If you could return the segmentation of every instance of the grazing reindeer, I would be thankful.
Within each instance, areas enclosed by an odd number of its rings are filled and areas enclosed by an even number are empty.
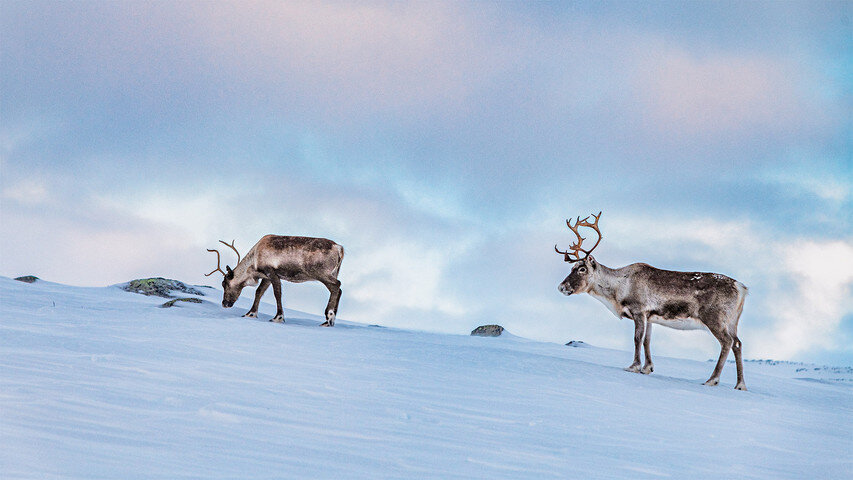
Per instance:
[[[224,292],[222,306],[229,309],[235,303],[244,287],[257,285],[260,280],[251,310],[242,316],[256,318],[261,298],[269,286],[272,285],[277,304],[277,314],[270,321],[284,323],[281,295],[281,280],[297,283],[308,281],[320,281],[330,290],[330,297],[325,312],[326,321],[320,326],[333,327],[341,294],[341,283],[337,278],[344,253],[343,247],[328,239],[290,236],[265,235],[256,243],[242,260],[233,242],[229,244],[219,241],[234,250],[238,257],[237,264],[233,271],[227,264],[225,273],[220,268],[220,253],[213,248],[207,251],[217,253],[217,269],[205,275],[208,276],[218,271],[224,275],[222,284]]]
[[[742,345],[737,336],[738,322],[748,290],[742,283],[721,274],[662,270],[643,263],[636,263],[614,270],[597,262],[590,254],[601,241],[601,233],[598,227],[601,211],[593,222],[577,217],[574,227],[568,219],[567,226],[577,236],[577,241],[566,252],[555,249],[568,262],[575,263],[570,273],[559,286],[559,291],[566,295],[588,293],[601,302],[618,317],[632,319],[635,325],[633,362],[625,371],[648,374],[654,370],[650,352],[651,323],[655,323],[680,330],[707,329],[721,343],[721,352],[715,368],[705,385],[717,385],[730,349],[734,351],[737,368],[737,390],[746,390],[743,376]],[[598,235],[598,241],[588,250],[582,248],[584,239],[578,232],[579,227],[591,227]],[[646,363],[640,369],[640,351],[641,343],[644,349]]]

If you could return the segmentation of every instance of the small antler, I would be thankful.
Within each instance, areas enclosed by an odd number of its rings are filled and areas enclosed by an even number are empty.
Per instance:
[[[564,261],[574,263],[586,259],[601,241],[602,237],[601,233],[598,227],[598,222],[602,213],[600,211],[598,215],[590,215],[596,219],[591,223],[587,220],[591,217],[589,216],[581,220],[578,216],[573,227],[570,220],[566,220],[567,226],[577,236],[577,241],[570,246],[568,250],[564,252],[559,250],[555,244],[555,252],[565,255]],[[581,248],[585,238],[580,235],[578,231],[578,227],[586,227],[593,228],[599,237],[595,244],[588,250]],[[575,258],[569,256],[574,254]],[[586,255],[581,257],[581,253]]]
[[[239,264],[241,259],[241,256],[237,250],[234,245],[235,241],[236,240],[232,240],[231,244],[229,244],[221,240],[219,242],[229,247],[234,250],[238,257],[237,264]]]
[[[217,268],[207,274],[205,274],[205,276],[209,276],[218,271],[223,274],[224,277],[227,274],[221,270],[220,261],[220,254],[218,250],[212,249],[207,249],[208,252],[212,252],[216,253],[217,257]]]

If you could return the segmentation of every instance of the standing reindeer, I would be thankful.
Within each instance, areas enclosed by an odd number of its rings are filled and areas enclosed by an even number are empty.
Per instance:
[[[615,270],[597,262],[590,254],[602,239],[598,224],[601,212],[593,220],[577,218],[574,225],[567,219],[568,228],[577,236],[577,241],[566,251],[560,251],[555,244],[556,253],[564,255],[564,261],[575,264],[567,277],[559,286],[559,291],[566,295],[588,293],[601,302],[618,317],[632,319],[635,325],[633,362],[625,371],[648,374],[654,370],[650,352],[651,323],[655,323],[680,330],[707,329],[721,343],[721,352],[715,368],[705,385],[718,385],[721,372],[730,350],[734,351],[737,368],[737,390],[746,390],[743,376],[742,345],[737,336],[738,322],[748,290],[742,283],[721,274],[662,270],[643,263],[635,263]],[[578,232],[579,227],[592,228],[598,235],[598,241],[588,250],[582,248],[584,239]],[[641,368],[640,345],[644,347],[646,363]]]
[[[326,321],[321,326],[330,327],[334,326],[341,293],[341,283],[337,278],[344,253],[342,246],[328,239],[292,236],[265,235],[256,243],[242,260],[232,240],[231,244],[219,241],[234,250],[238,257],[237,264],[233,270],[227,264],[225,273],[220,268],[220,252],[212,248],[207,251],[217,253],[217,269],[205,275],[208,276],[218,271],[224,275],[222,285],[224,292],[222,306],[229,309],[235,303],[244,287],[257,285],[260,278],[260,284],[256,290],[254,302],[250,310],[243,316],[256,318],[261,298],[269,286],[272,285],[277,305],[277,314],[270,321],[280,323],[284,322],[281,294],[281,280],[297,283],[308,281],[318,281],[324,284],[331,293],[325,312]]]

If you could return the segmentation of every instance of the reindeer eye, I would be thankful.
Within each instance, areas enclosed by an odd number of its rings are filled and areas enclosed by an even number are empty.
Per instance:
[[[586,273],[586,267],[582,266],[578,268],[578,272],[581,273]]]

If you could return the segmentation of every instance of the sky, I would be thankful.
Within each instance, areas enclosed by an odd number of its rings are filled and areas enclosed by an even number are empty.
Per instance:
[[[211,249],[232,239],[243,254],[265,233],[327,237],[345,246],[339,319],[463,335],[480,324],[499,323],[516,335],[552,342],[579,340],[608,348],[632,349],[633,326],[588,296],[563,297],[556,289],[571,268],[552,249],[573,241],[564,219],[603,211],[597,261],[613,268],[640,261],[665,269],[724,273],[751,288],[738,331],[747,357],[853,365],[853,2],[13,2],[1,0],[0,19],[0,276],[34,275],[63,284],[104,286],[153,275],[218,286]],[[716,358],[720,345],[704,331],[684,332],[657,327],[652,340],[654,354],[701,359]],[[284,286],[285,306],[320,313],[329,294],[319,282]]]

